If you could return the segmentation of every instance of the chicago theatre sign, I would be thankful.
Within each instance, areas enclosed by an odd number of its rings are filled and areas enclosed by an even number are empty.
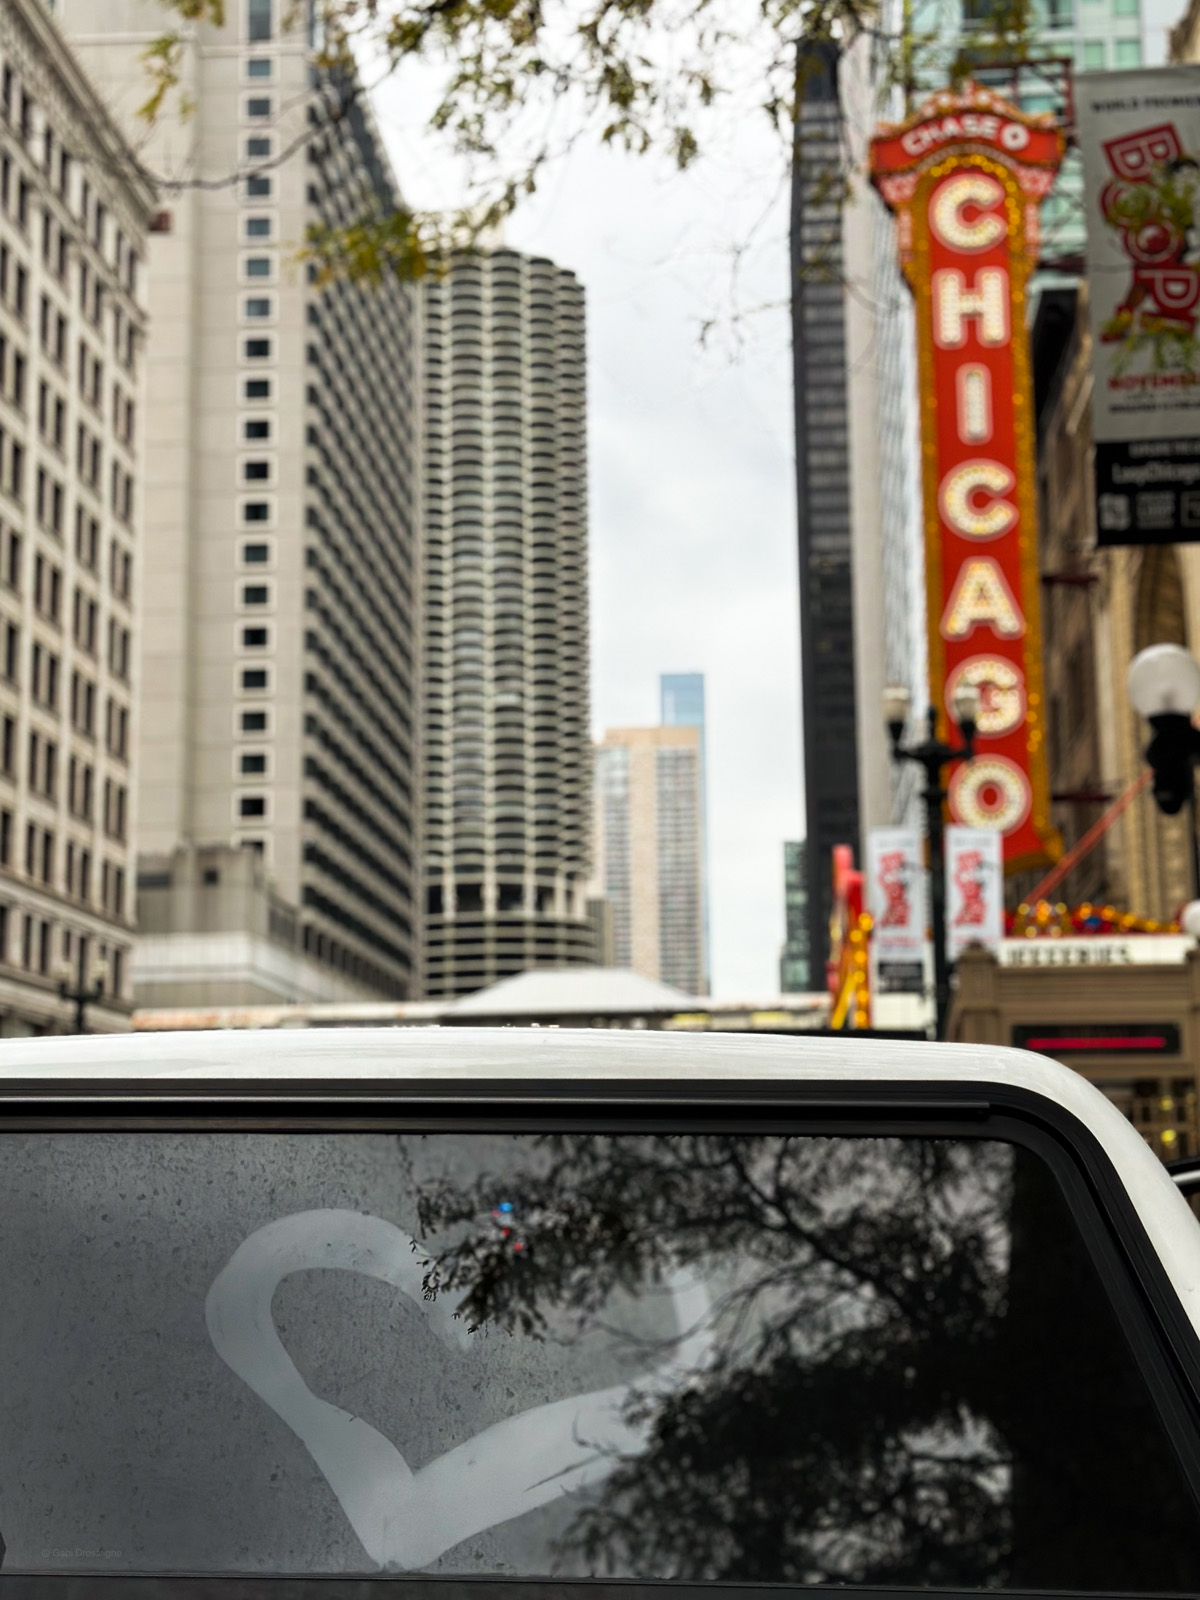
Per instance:
[[[1032,388],[1025,316],[1027,282],[1038,258],[1038,212],[1063,158],[1063,138],[1052,118],[1027,116],[985,89],[968,84],[962,92],[934,94],[904,124],[880,127],[871,146],[871,177],[897,219],[901,263],[916,302],[922,438],[926,566],[931,692],[943,722],[955,688],[964,681],[978,687],[981,698],[976,759],[954,769],[948,804],[954,822],[1003,831],[1005,866],[1012,871],[1057,858],[1062,846],[1050,822],[1044,739]]]

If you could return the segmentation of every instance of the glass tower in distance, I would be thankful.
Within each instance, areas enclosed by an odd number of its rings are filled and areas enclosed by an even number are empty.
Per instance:
[[[695,992],[705,994],[709,993],[711,953],[709,913],[706,796],[705,682],[702,672],[660,675],[660,719],[664,727],[694,727],[698,730],[699,750],[700,849],[702,869],[702,913],[704,968],[701,985]]]
[[[783,994],[800,994],[809,992],[812,987],[812,966],[808,925],[808,892],[807,859],[804,841],[786,841],[784,845],[785,891],[785,942],[780,960],[780,987]]]

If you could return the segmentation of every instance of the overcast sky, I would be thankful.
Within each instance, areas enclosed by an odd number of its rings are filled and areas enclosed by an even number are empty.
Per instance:
[[[783,936],[782,843],[802,833],[797,584],[786,253],[787,199],[779,180],[779,148],[765,122],[735,118],[736,130],[684,176],[648,158],[578,144],[535,198],[506,225],[505,242],[574,270],[587,290],[588,319],[593,730],[657,723],[659,673],[702,670],[706,678],[712,973],[715,994],[766,998],[778,992],[778,955]],[[422,96],[394,81],[375,92],[375,110],[407,199],[422,208],[452,201],[454,170],[422,130]],[[720,324],[701,347],[701,325],[714,316]],[[748,245],[735,272],[731,251]]]

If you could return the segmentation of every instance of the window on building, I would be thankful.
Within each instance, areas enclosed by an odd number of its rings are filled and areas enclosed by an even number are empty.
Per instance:
[[[248,440],[265,440],[270,438],[271,430],[270,420],[263,418],[253,418],[246,421],[244,427],[244,437]]]
[[[1117,40],[1114,45],[1114,65],[1118,70],[1135,68],[1141,65],[1141,43],[1137,38]]]
[[[263,648],[269,645],[269,630],[265,627],[257,626],[242,628],[242,648]]]
[[[244,304],[244,313],[247,318],[256,319],[262,319],[270,317],[273,313],[273,303],[270,297],[263,296],[247,298]]]
[[[271,41],[272,36],[272,0],[247,0],[247,37],[250,43]]]
[[[266,378],[260,379],[246,379],[244,386],[244,397],[248,400],[269,400],[271,396],[271,380]],[[260,341],[249,341],[254,344]]]
[[[242,733],[266,733],[268,722],[266,710],[245,710],[241,712],[240,725]]]
[[[246,103],[247,115],[253,118],[270,117],[272,109],[272,99],[268,96],[255,96],[249,98]]]
[[[246,154],[248,159],[260,159],[269,158],[272,153],[272,142],[269,136],[249,136],[246,142]]]
[[[265,522],[269,521],[269,505],[265,502],[247,502],[243,507],[243,521],[247,523]]]
[[[242,593],[242,601],[244,605],[251,606],[266,605],[269,601],[270,595],[269,586],[265,584],[248,584],[243,586]]]
[[[272,63],[270,59],[258,57],[247,60],[247,76],[252,79],[266,79],[272,76]]]
[[[245,261],[245,275],[249,278],[268,278],[272,276],[273,261],[270,257],[251,257]]]
[[[248,565],[265,564],[270,560],[270,547],[264,543],[248,543],[243,547],[242,556],[243,563]]]
[[[272,353],[272,341],[268,338],[252,338],[244,341],[244,355],[246,359],[254,360],[269,358]],[[267,384],[267,392],[269,395],[269,380],[264,380]]]
[[[272,180],[270,176],[262,173],[255,173],[246,178],[245,193],[247,198],[266,198],[272,194]]]
[[[265,690],[268,686],[268,671],[264,668],[246,668],[241,672],[241,685],[244,690]]]
[[[240,772],[244,775],[265,775],[267,768],[267,758],[265,753],[243,752],[240,758]]]
[[[263,216],[253,216],[246,219],[246,234],[248,238],[269,238],[271,234],[271,218]],[[251,264],[248,262],[248,271]]]
[[[243,818],[263,818],[266,814],[266,802],[265,797],[244,795],[239,798],[239,816]]]
[[[244,471],[243,476],[246,481],[267,481],[270,477],[270,463],[261,459],[244,462]]]

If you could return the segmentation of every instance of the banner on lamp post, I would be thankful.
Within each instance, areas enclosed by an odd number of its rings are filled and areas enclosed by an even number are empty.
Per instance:
[[[1104,545],[1171,543],[1200,540],[1200,138],[1200,76],[1193,65],[1114,73],[1087,73],[1074,79],[1078,134],[1083,160],[1087,230],[1087,275],[1093,376],[1092,415],[1098,544]]]
[[[1004,880],[1001,837],[996,830],[951,826],[946,829],[946,937],[948,958],[953,963],[969,945],[981,945],[996,952],[1000,950],[1004,933],[1003,898]]]
[[[868,907],[872,920],[871,936],[875,989],[884,993],[921,993],[924,986],[923,960],[926,937],[925,878],[921,837],[914,828],[878,828],[868,831]]]

